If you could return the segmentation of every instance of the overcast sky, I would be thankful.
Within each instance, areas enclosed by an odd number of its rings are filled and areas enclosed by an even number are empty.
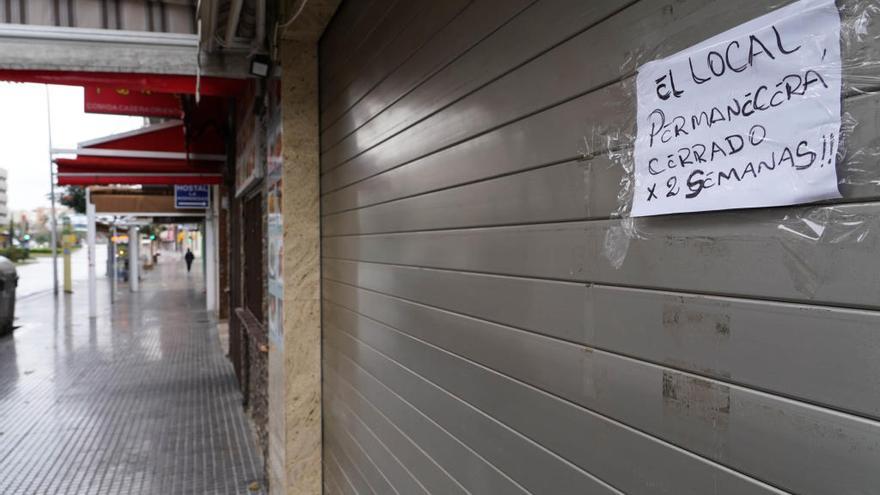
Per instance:
[[[10,210],[29,210],[35,207],[49,204],[49,175],[46,91],[44,85],[0,82],[0,167],[8,170],[8,206]],[[87,114],[83,112],[83,88],[66,86],[49,86],[52,115],[52,136],[54,148],[75,148],[78,142],[141,127],[144,120],[140,117]]]

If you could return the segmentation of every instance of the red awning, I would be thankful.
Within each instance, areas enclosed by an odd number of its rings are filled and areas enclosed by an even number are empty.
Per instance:
[[[93,72],[76,72],[41,70],[0,70],[0,80],[6,81],[78,86],[101,86],[150,91],[158,93],[196,94],[196,76],[178,75]],[[199,81],[199,94],[210,96],[234,96],[240,94],[249,82],[245,79],[238,79],[211,77],[201,77]]]
[[[142,90],[131,90],[127,88],[120,88],[101,86],[85,86],[84,91],[84,109],[86,113],[94,113],[143,116],[179,119],[184,117],[183,107],[180,95]]]
[[[59,167],[72,172],[110,173],[115,172],[148,173],[216,173],[218,169],[216,162],[194,160],[188,162],[184,160],[140,158],[120,158],[97,156],[79,156],[75,158],[56,158],[55,162]]]
[[[88,91],[106,87],[125,94],[141,92],[143,97],[106,101],[93,101],[94,110],[120,113],[126,109],[146,115],[183,115],[183,121],[166,122],[128,133],[124,133],[82,143],[73,152],[75,159],[58,159],[58,185],[157,184],[221,184],[226,160],[225,132],[228,97],[240,95],[254,81],[237,79],[183,75],[0,69],[0,80],[17,82],[83,86]],[[180,96],[196,94],[197,90],[202,97],[198,103]],[[65,153],[54,150],[53,155]]]
[[[192,122],[189,129],[180,120],[172,120],[124,133],[109,136],[80,143],[79,150],[83,154],[91,156],[100,156],[101,150],[120,150],[169,153],[189,153],[195,155],[216,157],[225,153],[225,149],[222,136],[214,121],[202,122],[198,121]],[[165,158],[178,158],[169,155]]]
[[[76,158],[56,158],[55,162],[58,166],[58,185],[110,185],[114,184],[137,185],[168,185],[221,184],[223,180],[223,171],[226,160],[224,145],[217,129],[207,126],[189,132],[195,136],[188,136],[187,127],[180,121],[169,121],[129,132],[109,136],[81,143],[75,151]]]
[[[222,185],[222,174],[216,175],[194,174],[170,174],[166,175],[156,174],[146,174],[142,175],[132,174],[87,174],[69,173],[62,176],[59,172],[58,179],[58,185],[65,186],[119,185]]]

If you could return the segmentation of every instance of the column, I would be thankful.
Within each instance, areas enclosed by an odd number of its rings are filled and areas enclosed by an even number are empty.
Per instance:
[[[89,317],[94,319],[97,315],[96,272],[96,214],[95,205],[91,203],[90,196],[90,192],[87,188],[86,192],[87,230],[88,258],[88,274],[89,296]]]
[[[135,226],[131,226],[129,229],[129,285],[131,292],[139,292],[139,228]]]
[[[214,214],[212,203],[206,211],[205,226],[205,247],[203,251],[205,271],[206,295],[206,301],[207,309],[210,313],[217,310],[217,291],[216,260],[216,218]]]
[[[115,299],[117,291],[118,271],[117,250],[117,246],[116,242],[118,234],[117,228],[114,222],[112,229],[111,239],[109,243],[110,251],[111,249],[109,260],[112,270],[110,274],[109,274],[111,282],[111,304]]]
[[[321,365],[319,168],[318,81],[318,61],[316,44],[312,39],[301,41],[285,41],[282,46],[283,176],[283,273],[284,287],[283,312],[284,330],[280,361],[270,353],[269,374],[282,373],[284,395],[270,394],[270,426],[274,423],[271,414],[284,413],[282,434],[276,436],[284,439],[283,459],[270,459],[270,470],[279,464],[286,469],[269,473],[275,484],[270,484],[273,493],[319,494],[322,487],[322,426]]]

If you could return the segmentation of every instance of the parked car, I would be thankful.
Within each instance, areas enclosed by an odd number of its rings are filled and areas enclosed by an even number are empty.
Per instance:
[[[0,334],[5,334],[12,330],[13,326],[15,307],[15,294],[17,286],[18,278],[15,266],[10,260],[4,257],[0,256]]]

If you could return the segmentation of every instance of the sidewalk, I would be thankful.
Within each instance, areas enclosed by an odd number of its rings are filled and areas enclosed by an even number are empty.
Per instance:
[[[0,494],[246,494],[254,481],[261,482],[262,464],[243,410],[231,363],[223,356],[214,325],[205,312],[201,265],[197,262],[188,276],[180,263],[167,263],[145,273],[141,292],[132,296],[123,284],[112,308],[109,299],[109,280],[99,276],[99,318],[90,322],[87,316],[87,287],[77,282],[74,295],[56,298],[50,293],[24,298],[17,309],[17,329],[12,336],[0,337]]]
[[[27,262],[16,267],[19,275],[19,284],[16,292],[17,298],[29,297],[42,292],[51,291],[53,287],[52,274],[52,256],[40,256],[32,259]],[[87,248],[80,248],[72,253],[72,280],[76,282],[88,280],[88,255]],[[105,275],[107,254],[105,246],[99,245],[96,251],[97,273],[99,277]],[[63,256],[59,254],[58,265],[59,284],[63,284]]]

